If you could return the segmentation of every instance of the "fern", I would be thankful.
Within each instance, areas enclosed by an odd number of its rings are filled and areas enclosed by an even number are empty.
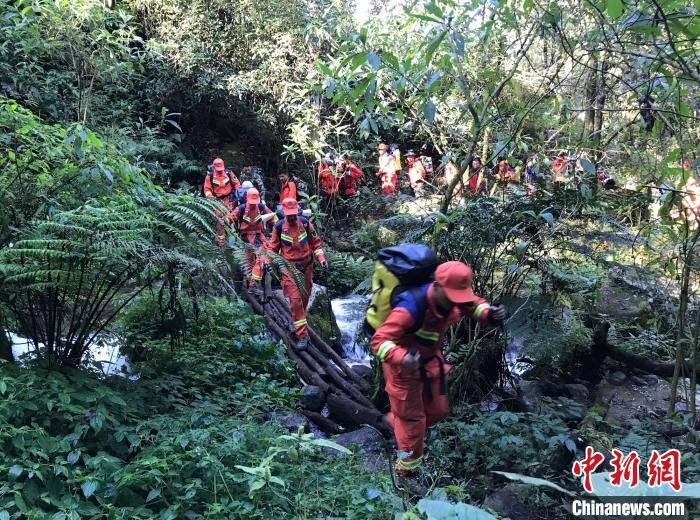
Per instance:
[[[173,277],[178,273],[191,276],[204,272],[212,273],[225,288],[228,284],[211,264],[219,250],[212,245],[215,232],[216,212],[222,208],[210,201],[181,196],[149,197],[149,206],[139,206],[131,198],[118,197],[104,204],[94,200],[75,210],[57,212],[47,220],[33,221],[26,227],[15,244],[0,251],[0,282],[2,302],[12,311],[25,335],[37,343],[45,344],[46,359],[51,363],[76,365],[97,334],[111,322],[122,308],[145,288],[157,282],[174,283]]]

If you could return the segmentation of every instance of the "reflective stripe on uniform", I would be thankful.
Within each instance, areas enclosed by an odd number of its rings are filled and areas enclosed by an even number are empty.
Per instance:
[[[282,241],[289,244],[293,244],[293,237],[290,236],[285,234],[281,234],[281,241]]]
[[[385,360],[386,356],[392,349],[397,347],[396,343],[392,341],[384,341],[380,346],[377,351],[376,357],[382,362]]]
[[[262,277],[260,275],[252,274],[252,279],[255,281],[261,281],[262,279]]]
[[[322,249],[317,249],[314,251],[314,255],[319,256],[323,254],[323,253]]]
[[[305,319],[300,320],[295,322],[293,322],[294,327],[299,327],[307,324],[307,320]]]
[[[422,465],[422,461],[423,455],[417,458],[412,460],[401,459],[397,461],[397,466],[401,469],[410,470],[414,470],[418,468]]]
[[[480,318],[484,311],[485,311],[489,308],[489,304],[485,303],[481,303],[483,304],[478,305],[474,311],[473,316],[478,319]]]
[[[415,334],[418,338],[429,341],[433,343],[439,340],[440,332],[426,330],[421,328]]]

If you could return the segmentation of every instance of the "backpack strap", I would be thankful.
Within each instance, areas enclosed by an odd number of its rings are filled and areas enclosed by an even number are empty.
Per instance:
[[[424,285],[419,287],[413,287],[408,291],[416,303],[417,315],[414,325],[409,328],[408,333],[414,333],[421,328],[429,305],[426,290],[424,290]]]
[[[392,308],[396,307],[399,302],[396,298],[403,298],[410,301],[410,305],[406,307],[414,318],[414,323],[406,332],[409,334],[413,334],[421,328],[429,305],[427,294],[426,284],[407,288],[404,286],[400,286],[395,287],[390,299]]]

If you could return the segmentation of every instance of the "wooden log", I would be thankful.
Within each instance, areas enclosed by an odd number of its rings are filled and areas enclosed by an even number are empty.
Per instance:
[[[346,431],[343,427],[331,419],[322,415],[319,413],[304,409],[300,409],[300,413],[304,415],[321,429],[325,433],[329,435],[334,435],[342,433]]]
[[[295,352],[299,357],[305,361],[308,366],[323,378],[327,376],[328,372],[318,363],[308,351],[302,351],[296,350]]]
[[[330,417],[345,426],[352,428],[358,428],[365,424],[369,424],[383,433],[386,437],[390,437],[393,433],[389,427],[382,413],[378,409],[363,406],[341,394],[337,393],[330,393],[327,398],[327,405],[330,412]]]
[[[332,348],[312,329],[310,327],[309,334],[311,339],[316,347],[327,355],[343,372],[348,378],[363,389],[369,389],[369,384],[357,374],[352,369]]]
[[[637,369],[662,377],[673,377],[675,365],[675,362],[666,362],[650,359],[647,357],[630,352],[614,345],[609,344],[607,340],[607,336],[610,325],[606,322],[600,322],[595,324],[594,328],[593,343],[593,352],[600,355],[603,354],[615,360]],[[689,360],[685,360],[682,368],[687,375],[693,373],[693,363]],[[700,370],[700,365],[695,369]]]
[[[301,358],[299,358],[289,345],[287,347],[287,354],[295,363],[297,371],[302,379],[308,384],[317,386],[325,392],[330,391],[330,386],[326,381],[322,379],[320,375],[312,370]]]

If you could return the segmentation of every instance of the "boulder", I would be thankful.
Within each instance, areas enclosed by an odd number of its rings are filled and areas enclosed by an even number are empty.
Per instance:
[[[611,373],[607,376],[608,382],[616,386],[621,386],[627,380],[627,376],[623,372],[619,371],[615,371]]]
[[[302,414],[294,412],[287,414],[280,414],[272,412],[267,416],[270,421],[279,423],[287,429],[291,433],[296,433],[301,426],[307,434],[310,432],[310,424],[308,419]]]
[[[313,385],[309,385],[304,388],[304,394],[302,400],[302,404],[305,409],[316,412],[320,412],[324,407],[326,399],[325,392],[317,386]]]
[[[483,507],[494,511],[504,518],[509,518],[512,520],[529,520],[534,518],[529,512],[524,499],[526,492],[527,494],[526,486],[516,483],[510,483],[487,496],[483,504]]]
[[[341,333],[332,310],[330,298],[326,289],[315,284],[307,313],[307,319],[308,323],[318,334],[322,338],[330,345],[335,348],[339,346],[341,337]]]
[[[633,376],[629,379],[632,383],[638,386],[655,386],[658,384],[659,380],[658,376],[651,374],[645,374],[641,375]]]
[[[384,448],[384,440],[381,434],[374,429],[364,426],[357,430],[341,434],[333,438],[334,442],[350,449],[357,447],[359,452],[378,451]]]
[[[585,385],[581,384],[565,384],[564,389],[567,395],[572,399],[579,402],[587,402],[589,398],[589,390]]]
[[[374,471],[385,471],[389,464],[385,451],[385,440],[382,435],[375,430],[365,426],[356,430],[338,435],[332,439],[336,443],[352,450],[357,451],[359,462],[364,465],[367,469]],[[336,450],[324,449],[329,455],[339,455]]]

